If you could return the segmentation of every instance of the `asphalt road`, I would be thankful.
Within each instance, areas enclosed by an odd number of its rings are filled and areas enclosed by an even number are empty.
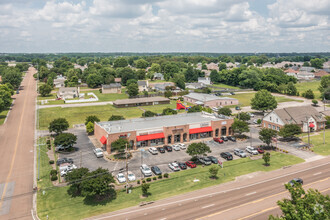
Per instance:
[[[35,109],[36,87],[36,83],[33,77],[35,69],[30,67],[21,85],[20,94],[14,94],[15,101],[5,124],[0,127],[0,147],[1,151],[0,168],[0,193],[1,197],[0,206],[0,219],[32,219],[31,213],[32,205],[33,174],[34,168],[34,131]]]
[[[304,189],[315,188],[326,194],[330,194],[329,182],[330,176],[330,163],[328,158],[316,161],[300,164],[284,169],[277,170],[266,173],[260,173],[250,178],[249,176],[242,177],[235,181],[189,193],[161,200],[149,205],[140,207],[138,206],[90,218],[93,219],[156,219],[160,220],[181,219],[183,220],[188,219],[267,219],[269,214],[280,214],[279,210],[276,205],[276,201],[289,196],[288,191],[284,188],[284,184],[296,177],[301,177],[304,181]]]

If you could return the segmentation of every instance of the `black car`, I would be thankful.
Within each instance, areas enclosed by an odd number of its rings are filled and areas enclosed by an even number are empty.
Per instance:
[[[187,169],[187,167],[185,163],[179,162],[177,163],[181,170],[182,169],[183,171],[183,169]]]
[[[168,145],[165,145],[164,147],[166,151],[171,152],[172,152],[172,147]]]
[[[161,153],[165,153],[165,151],[164,147],[158,147],[157,150]]]
[[[295,178],[293,179],[288,183],[292,186],[296,185],[295,184],[295,182],[299,184],[303,185],[303,180],[300,178]]]
[[[232,160],[233,158],[232,154],[231,154],[228,152],[222,152],[220,155],[221,157],[227,160]]]
[[[67,163],[73,164],[73,159],[71,158],[62,158],[58,159],[56,163],[57,165],[58,166],[62,164]]]
[[[217,96],[221,96],[223,95],[219,92],[214,94]]]
[[[232,136],[229,136],[228,139],[234,142],[236,142],[236,138]]]
[[[162,173],[158,166],[152,166],[151,168],[152,172],[156,175],[161,175]]]
[[[211,161],[212,163],[217,164],[218,164],[218,159],[216,157],[212,156],[208,156],[208,157]]]
[[[228,138],[224,136],[225,137],[221,137],[222,140],[224,141],[228,141]]]
[[[231,95],[235,95],[235,93],[234,92],[230,92]]]

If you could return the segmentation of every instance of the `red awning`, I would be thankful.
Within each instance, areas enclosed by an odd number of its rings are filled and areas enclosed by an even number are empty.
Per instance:
[[[309,125],[310,128],[314,128],[315,126],[311,121]]]
[[[189,134],[191,134],[200,133],[213,131],[211,126],[207,127],[204,127],[191,129],[189,130]]]
[[[138,142],[141,141],[156,139],[165,138],[164,133],[157,133],[153,134],[145,135],[137,136],[136,139]]]
[[[106,144],[107,142],[107,141],[106,137],[102,136],[100,140],[100,141],[102,144]]]

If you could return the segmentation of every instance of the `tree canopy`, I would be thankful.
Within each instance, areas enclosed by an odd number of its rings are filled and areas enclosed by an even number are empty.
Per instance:
[[[51,86],[47,84],[42,84],[44,85],[39,86],[39,92],[42,97],[45,97],[49,95],[52,90],[52,87]]]
[[[55,138],[54,143],[56,146],[61,145],[65,147],[72,147],[75,143],[76,145],[77,138],[78,137],[71,133],[62,133],[58,135]]]
[[[200,142],[198,143],[193,143],[189,145],[186,151],[186,153],[193,157],[196,156],[206,156],[206,153],[210,153],[212,152],[209,146],[204,143]]]
[[[50,121],[49,128],[49,132],[55,132],[57,134],[61,133],[69,128],[69,124],[67,120],[64,118],[56,118],[58,119],[54,119],[51,123]]]
[[[93,115],[89,115],[91,116],[87,116],[85,120],[85,125],[86,125],[90,122],[92,122],[93,125],[95,121],[96,122],[100,122],[100,120],[97,116]]]
[[[277,136],[277,132],[278,131],[267,128],[262,128],[259,132],[259,139],[263,142],[269,146],[272,140],[272,138],[275,138]]]
[[[279,136],[282,136],[284,138],[291,138],[302,133],[302,130],[300,126],[295,124],[286,124],[280,129],[279,134]]]
[[[125,120],[125,118],[123,116],[119,115],[111,115],[109,119],[107,120],[110,121]]]
[[[222,107],[224,108],[221,108],[218,110],[218,114],[227,115],[225,116],[230,116],[232,113],[231,109],[227,107]]]
[[[276,109],[277,105],[277,102],[275,98],[269,91],[265,90],[261,90],[256,93],[254,98],[251,99],[251,105],[252,109],[263,111],[266,111]]]
[[[232,127],[233,132],[236,133],[240,134],[240,135],[244,132],[249,132],[250,130],[248,126],[248,123],[244,121],[238,119],[234,119],[234,122],[231,127]]]
[[[136,83],[132,83],[128,85],[127,88],[127,93],[128,93],[130,97],[134,97],[134,96],[138,95],[139,91],[138,84]]]
[[[111,150],[114,151],[121,151],[125,150],[127,144],[128,147],[129,145],[129,143],[127,139],[125,138],[120,138],[116,140],[117,141],[112,142],[111,146]]]

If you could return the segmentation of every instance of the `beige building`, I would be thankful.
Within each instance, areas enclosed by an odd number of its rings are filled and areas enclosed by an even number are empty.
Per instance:
[[[58,98],[67,99],[71,99],[79,97],[79,87],[61,87],[58,92],[57,95]]]
[[[183,97],[185,102],[188,102],[207,107],[216,107],[234,105],[238,105],[239,103],[239,101],[238,100],[234,98],[224,97],[220,97],[213,95],[202,93],[189,93],[188,95],[184,95]]]
[[[146,80],[140,80],[136,83],[138,84],[139,92],[148,91],[148,81]]]
[[[106,94],[113,93],[121,93],[121,84],[119,83],[109,83],[111,84],[103,85],[102,86],[102,93]]]
[[[162,104],[170,104],[170,100],[168,98],[162,97],[147,97],[143,98],[139,98],[127,99],[123,99],[117,100],[113,102],[113,106],[120,108],[132,107],[141,106],[155,105]]]

